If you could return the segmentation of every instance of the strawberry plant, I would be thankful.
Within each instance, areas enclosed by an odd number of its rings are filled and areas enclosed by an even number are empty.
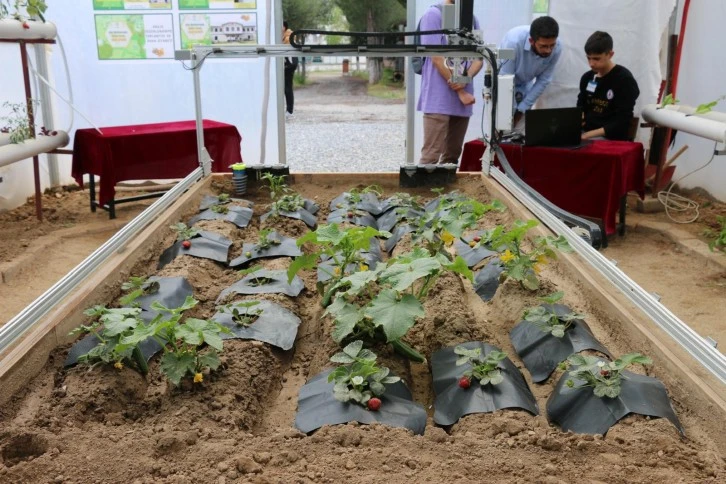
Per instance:
[[[705,233],[706,236],[713,239],[709,243],[709,248],[712,252],[717,249],[722,250],[726,249],[726,217],[722,216],[717,216],[717,222],[721,225],[720,232],[716,232],[709,229]]]
[[[124,306],[128,306],[135,305],[136,299],[143,296],[153,294],[158,292],[160,288],[159,282],[155,281],[148,282],[145,277],[130,277],[129,281],[122,284],[121,289],[129,293],[118,301]]]
[[[378,185],[373,184],[362,189],[354,188],[350,190],[347,194],[345,198],[350,206],[354,206],[362,201],[362,196],[365,194],[371,193],[377,196],[381,196],[383,193],[383,188]],[[343,208],[342,207],[335,207],[337,208]]]
[[[95,306],[84,311],[85,315],[91,318],[91,325],[82,325],[72,331],[69,335],[84,334],[92,334],[98,339],[99,343],[87,353],[78,358],[78,363],[94,366],[98,364],[113,364],[116,368],[120,369],[129,364],[134,364],[140,373],[145,374],[149,372],[146,360],[138,346],[138,343],[128,344],[122,340],[133,333],[136,329],[146,327],[145,322],[140,318],[141,308],[115,308],[109,309],[104,306]]]
[[[132,333],[121,338],[121,344],[137,345],[152,336],[163,348],[163,354],[161,358],[161,371],[176,387],[183,379],[190,378],[195,383],[202,383],[205,370],[216,370],[220,364],[218,353],[223,350],[223,341],[220,335],[224,333],[230,334],[230,330],[215,322],[193,318],[187,318],[181,322],[185,312],[195,307],[199,302],[189,295],[179,308],[168,308],[156,301],[152,304],[151,309],[160,313],[147,325],[140,325],[133,328]]]
[[[231,200],[231,199],[230,195],[226,193],[221,193],[223,194],[218,195],[218,204],[228,204]]]
[[[390,233],[374,229],[370,227],[353,227],[343,230],[336,224],[324,225],[300,238],[296,242],[299,247],[308,242],[316,247],[316,251],[296,258],[291,264],[288,270],[288,281],[292,281],[295,276],[300,270],[317,268],[319,257],[326,255],[334,261],[334,268],[332,273],[328,272],[331,278],[327,283],[320,283],[318,289],[323,295],[323,306],[327,307],[334,293],[332,288],[336,288],[339,281],[348,274],[349,268],[353,267],[362,270],[368,269],[360,252],[370,250],[371,239],[375,237],[389,237]]]
[[[262,265],[257,265],[250,268],[238,271],[240,275],[245,276],[252,275],[253,277],[248,284],[255,287],[268,284],[273,281],[272,279],[256,274],[265,269]]]
[[[328,382],[334,382],[333,394],[335,399],[343,403],[354,402],[376,412],[380,407],[381,401],[379,397],[385,393],[387,384],[391,384],[400,381],[399,377],[389,376],[390,370],[385,367],[376,366],[377,355],[368,349],[363,349],[363,341],[354,341],[343,348],[343,351],[331,356],[330,361],[341,364],[328,375]]]
[[[436,210],[426,212],[416,220],[412,221],[415,229],[413,240],[423,244],[433,254],[441,253],[447,255],[445,248],[451,245],[456,238],[460,238],[466,230],[472,227],[488,212],[494,210],[501,211],[505,208],[499,201],[495,201],[490,204],[485,204],[459,194],[451,194],[440,198]]]
[[[583,319],[584,315],[578,313],[572,312],[562,315],[558,315],[554,309],[541,306],[537,306],[524,311],[524,319],[534,325],[543,332],[550,333],[555,337],[560,338],[564,337],[566,331],[571,327],[575,320]],[[548,296],[538,298],[547,304],[552,305],[558,301],[564,296],[564,292],[558,291]]]
[[[199,230],[193,227],[189,227],[185,224],[180,222],[170,227],[177,232],[177,241],[187,241],[199,235]]]
[[[466,389],[469,386],[462,380],[467,379],[470,385],[472,379],[477,379],[482,387],[488,384],[495,385],[502,383],[504,379],[499,365],[501,361],[507,358],[506,354],[502,352],[493,350],[482,357],[480,348],[468,349],[463,346],[457,346],[454,350],[455,354],[460,355],[456,362],[456,366],[461,366],[466,364],[470,364],[472,368],[463,373],[462,377],[459,381],[459,386]]]
[[[277,200],[284,194],[290,191],[288,187],[285,182],[286,176],[284,175],[277,176],[270,173],[264,173],[261,178],[268,182],[268,187],[270,191],[270,197],[273,201]]]
[[[295,212],[303,208],[305,204],[303,197],[297,193],[289,193],[282,196],[274,202],[272,203],[271,208],[274,214],[277,214],[281,212]]]
[[[218,310],[223,313],[227,313],[232,315],[233,322],[238,326],[247,327],[255,322],[264,311],[260,309],[251,309],[260,304],[259,301],[243,301],[245,302],[232,303],[217,307]]]
[[[592,387],[594,395],[601,397],[616,398],[620,393],[622,380],[627,377],[621,372],[632,364],[652,365],[651,359],[638,353],[630,353],[608,363],[596,357],[576,354],[569,357],[563,365],[565,367],[576,366],[575,370],[570,371],[566,384],[569,388],[575,388]],[[576,387],[575,380],[581,383]]]
[[[274,245],[280,245],[281,241],[276,238],[271,238],[270,235],[273,231],[270,229],[262,229],[259,233],[259,238],[258,242],[255,246],[257,251],[263,251],[268,249]]]
[[[224,204],[215,204],[210,207],[210,210],[215,213],[222,214],[227,214],[229,211],[229,207]]]
[[[480,242],[501,252],[500,259],[504,267],[501,277],[502,281],[511,278],[519,282],[521,286],[529,290],[537,290],[539,286],[538,274],[544,265],[557,257],[556,250],[563,252],[572,252],[571,247],[563,235],[555,238],[550,236],[542,237],[536,237],[533,242],[533,248],[529,251],[525,250],[523,244],[524,238],[528,230],[538,225],[538,221],[530,220],[526,222],[516,221],[511,229],[506,232],[503,226],[498,226],[490,231],[485,231]]]
[[[22,143],[27,140],[35,137],[34,127],[30,126],[27,109],[28,107],[26,103],[15,103],[5,102],[2,107],[9,110],[10,114],[0,118],[3,121],[4,127],[2,131],[10,134],[10,143],[17,144]],[[31,109],[36,110],[39,104],[37,101],[31,100]]]

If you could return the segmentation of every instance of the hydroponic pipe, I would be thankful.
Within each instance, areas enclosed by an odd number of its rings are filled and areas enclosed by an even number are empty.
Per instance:
[[[656,104],[652,104],[645,107],[642,112],[642,116],[645,121],[669,128],[688,133],[721,143],[726,143],[726,122],[715,119],[711,119],[697,115],[690,115],[673,109],[663,108]]]
[[[0,147],[1,147],[5,145],[10,144],[10,134],[8,133],[0,133]]]
[[[0,146],[0,167],[6,166],[19,161],[30,158],[36,155],[48,152],[66,145],[69,143],[69,135],[64,131],[57,131],[57,134],[53,136],[39,136],[36,138],[27,140],[22,143]]]
[[[54,39],[57,35],[57,28],[53,23],[28,20],[24,22],[14,19],[0,19],[0,39],[21,39],[25,40],[42,39]]]

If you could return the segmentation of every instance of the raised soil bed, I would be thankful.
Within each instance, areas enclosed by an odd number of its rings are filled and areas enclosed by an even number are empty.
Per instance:
[[[328,357],[339,350],[330,337],[331,321],[322,317],[315,270],[301,273],[306,288],[296,299],[279,293],[265,298],[295,313],[301,320],[294,349],[286,352],[257,341],[227,340],[223,354],[223,369],[209,376],[195,391],[172,390],[158,372],[158,361],[152,359],[147,379],[129,368],[62,368],[72,340],[67,333],[84,321],[82,310],[95,304],[111,304],[119,298],[121,283],[132,276],[184,277],[189,281],[200,304],[190,312],[192,317],[211,318],[221,291],[242,278],[236,271],[210,260],[182,256],[156,271],[158,256],[176,240],[170,225],[195,215],[203,196],[233,192],[231,177],[210,177],[182,197],[174,207],[109,262],[11,352],[0,356],[0,482],[384,482],[492,481],[497,482],[579,482],[585,480],[613,482],[718,482],[726,478],[724,424],[724,389],[614,293],[571,254],[546,267],[541,274],[542,286],[538,292],[529,292],[510,280],[501,286],[491,301],[483,302],[469,283],[449,274],[440,279],[424,305],[426,313],[406,336],[407,341],[430,360],[434,351],[469,341],[483,341],[501,348],[522,372],[542,411],[562,373],[558,370],[542,384],[535,384],[511,345],[508,334],[521,319],[524,309],[539,304],[537,297],[562,289],[567,295],[567,304],[582,315],[598,340],[615,355],[638,351],[653,358],[655,364],[642,371],[663,381],[687,435],[684,440],[669,421],[630,415],[603,436],[566,433],[548,423],[544,410],[537,417],[519,409],[469,415],[448,428],[433,424],[434,392],[429,364],[410,363],[383,346],[375,350],[388,366],[405,381],[413,396],[429,413],[424,436],[386,426],[350,424],[323,428],[308,436],[293,428],[300,387],[328,366]],[[326,221],[331,200],[353,187],[380,184],[388,196],[398,191],[396,175],[297,175],[292,188],[319,204],[318,223]],[[309,230],[299,219],[259,220],[269,209],[268,193],[251,189],[255,217],[243,230],[230,223],[199,222],[200,230],[214,230],[233,241],[228,258],[240,257],[244,243],[256,243],[260,228],[273,228],[283,236],[298,238]],[[484,202],[500,198],[510,210],[483,218],[477,230],[531,216],[490,181],[476,176],[461,176],[452,187]],[[262,260],[268,270],[286,269],[289,259]],[[411,247],[410,236],[406,235],[393,254]],[[410,193],[433,199],[429,189],[408,189]]]

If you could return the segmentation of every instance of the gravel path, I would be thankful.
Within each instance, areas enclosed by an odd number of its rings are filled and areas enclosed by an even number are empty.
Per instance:
[[[287,153],[291,172],[398,172],[400,166],[405,160],[406,114],[405,101],[381,99],[366,95],[366,82],[355,77],[343,77],[338,73],[315,73],[312,78],[313,84],[300,88],[296,88],[294,117],[286,121]]]

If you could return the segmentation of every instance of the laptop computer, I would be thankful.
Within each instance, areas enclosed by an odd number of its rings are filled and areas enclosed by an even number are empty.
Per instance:
[[[582,108],[574,107],[572,108],[538,109],[530,109],[525,112],[525,146],[577,147],[581,146],[582,120]]]

